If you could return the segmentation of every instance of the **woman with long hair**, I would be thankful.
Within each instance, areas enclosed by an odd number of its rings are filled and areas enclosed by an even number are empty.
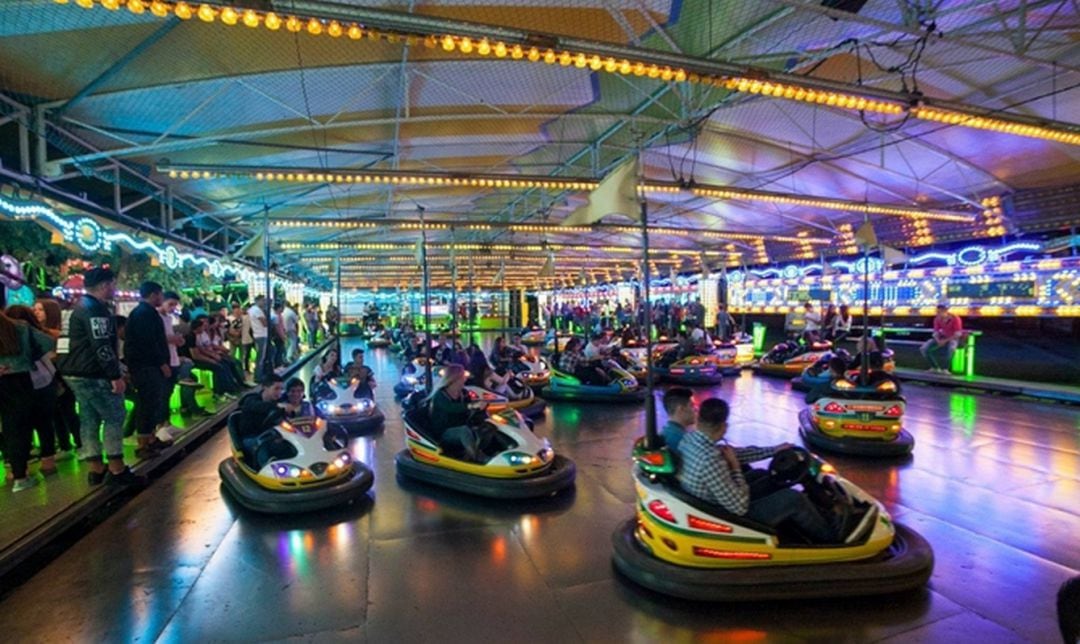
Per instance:
[[[41,412],[35,406],[35,390],[31,374],[35,369],[36,361],[54,348],[54,340],[49,336],[0,312],[0,418],[3,425],[4,453],[10,462],[10,473],[14,481],[13,491],[18,492],[32,487],[38,483],[38,479],[28,475],[27,467],[32,443],[32,432],[41,419],[35,416]],[[56,472],[54,459],[55,446],[52,442],[52,426],[48,425],[48,431],[41,431],[42,424],[37,426],[42,436],[42,472],[47,474]],[[30,310],[31,319],[34,313]]]
[[[39,440],[42,474],[49,475],[56,473],[55,457],[57,453],[55,427],[57,391],[56,378],[56,368],[53,363],[56,354],[41,349],[30,372],[34,390],[33,395],[27,402],[31,409],[31,419]],[[6,314],[9,318],[26,324],[33,330],[43,335],[51,337],[38,323],[38,317],[31,307],[15,305],[8,308]]]
[[[80,433],[80,422],[76,410],[76,400],[74,394],[64,381],[58,371],[55,376],[56,397],[53,418],[54,432],[57,448],[57,456],[59,460],[72,457],[82,445]],[[33,304],[33,312],[42,331],[57,339],[61,335],[63,319],[60,303],[53,299],[40,298]]]
[[[322,382],[341,375],[341,370],[339,360],[339,354],[336,346],[328,349],[313,372],[312,383],[312,390],[317,385]]]

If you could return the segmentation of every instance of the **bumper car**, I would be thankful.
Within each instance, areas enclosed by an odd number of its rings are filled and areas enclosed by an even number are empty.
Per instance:
[[[654,357],[654,370],[658,378],[678,384],[691,386],[720,384],[723,379],[723,374],[720,368],[713,362],[711,354],[705,354],[689,356],[678,358],[678,347],[666,351],[659,359]]]
[[[368,348],[383,348],[391,346],[391,339],[388,333],[384,329],[376,332],[367,339],[367,344]]]
[[[611,359],[623,369],[631,375],[640,383],[644,383],[648,372],[647,367],[642,359],[631,349],[618,349],[612,353]]]
[[[512,377],[507,383],[508,395],[504,395],[473,384],[465,388],[472,400],[485,402],[489,411],[494,413],[507,409],[512,409],[530,418],[542,415],[546,409],[546,400],[535,395],[532,389],[516,377]],[[423,362],[425,358],[417,358],[407,368],[398,384],[394,388],[395,393],[399,399],[404,399],[415,392],[422,392],[426,386],[426,370]],[[433,367],[433,375],[438,376],[440,367]]]
[[[403,367],[402,375],[398,382],[394,385],[393,390],[397,399],[402,399],[415,391],[423,388],[426,369],[426,358],[422,357],[417,357]]]
[[[363,464],[353,459],[347,447],[348,437],[343,431],[329,428],[325,420],[317,418],[306,418],[282,421],[256,438],[246,447],[237,432],[238,413],[233,413],[227,421],[233,454],[221,462],[218,469],[225,488],[244,508],[261,513],[282,514],[315,511],[348,504],[365,495],[373,483],[373,472]]]
[[[535,328],[524,332],[521,336],[521,342],[526,346],[540,346],[545,344],[546,338],[546,330]]]
[[[817,342],[807,346],[794,341],[789,341],[777,345],[761,358],[754,367],[755,371],[764,374],[792,378],[800,375],[807,367],[821,359],[831,348],[831,342]]]
[[[407,478],[480,496],[503,499],[520,499],[550,496],[574,484],[576,465],[569,459],[555,454],[548,440],[537,437],[520,414],[510,408],[487,416],[482,413],[475,414],[473,422],[492,436],[485,449],[483,462],[474,462],[443,450],[433,438],[430,430],[431,422],[426,405],[415,403],[409,398],[404,416],[406,448],[396,455],[395,460],[398,474]]]
[[[547,400],[571,400],[583,402],[639,402],[644,400],[646,392],[634,376],[620,367],[609,362],[606,366],[607,375],[610,381],[605,385],[583,383],[579,378],[553,369],[550,384],[542,390],[541,395]]]
[[[585,342],[586,340],[583,336],[561,335],[558,338],[559,353],[563,353],[567,344],[572,338],[577,337],[580,341]],[[542,351],[542,353],[545,357],[549,357],[555,353],[555,339],[551,339],[546,342]]]
[[[843,349],[838,349],[834,351],[826,352],[815,362],[804,369],[803,373],[791,381],[792,389],[798,391],[809,391],[829,381],[828,364],[832,357],[837,356],[844,358],[849,364],[851,369],[848,373],[849,377],[856,375],[860,366],[857,357],[852,357],[850,353]],[[881,352],[884,372],[892,373],[895,369],[894,352],[887,349]]]
[[[538,390],[545,386],[549,383],[551,376],[551,372],[546,360],[537,356],[527,355],[521,355],[514,361],[510,363],[510,368],[519,379],[534,390]]]
[[[745,334],[740,334],[729,341],[714,340],[714,361],[721,369],[725,375],[738,375],[744,367],[754,363],[754,354],[752,338]]]
[[[831,466],[798,448],[778,453],[770,465],[770,478],[782,486],[800,484],[813,503],[829,509],[837,499],[845,496],[869,507],[870,521],[843,544],[813,544],[785,525],[772,528],[704,502],[682,490],[674,475],[675,466],[667,449],[645,450],[639,442],[634,451],[634,476],[638,499],[635,517],[622,524],[613,534],[614,564],[621,573],[639,585],[667,595],[699,601],[749,601],[858,596],[891,593],[922,587],[928,580],[933,567],[933,551],[919,534],[892,520],[884,506],[860,488],[839,476]]]
[[[312,396],[315,402],[315,412],[318,417],[327,421],[331,428],[341,428],[351,435],[365,434],[381,429],[384,423],[384,415],[375,403],[366,387],[361,389],[359,381],[355,379],[348,381],[343,378],[337,378],[321,382],[316,386]]]
[[[901,426],[906,404],[893,380],[882,380],[874,384],[861,386],[848,380],[838,380],[829,393],[799,413],[800,435],[807,444],[818,449],[847,454],[867,456],[904,456],[911,453],[914,445],[913,436]]]

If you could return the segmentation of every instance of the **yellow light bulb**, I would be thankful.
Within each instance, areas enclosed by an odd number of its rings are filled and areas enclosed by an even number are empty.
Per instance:
[[[645,65],[641,62],[636,62],[633,67],[633,74],[636,76],[641,76],[645,74],[647,70]]]
[[[569,52],[563,51],[558,57],[558,61],[561,66],[569,66],[573,62],[573,58]]]
[[[524,53],[523,49],[520,45],[516,44],[511,48],[511,57],[514,59],[519,60],[524,57]]]
[[[259,26],[260,20],[259,15],[254,11],[249,9],[244,12],[242,20],[245,26],[251,28],[255,28]]]
[[[477,47],[477,53],[482,56],[488,56],[491,52],[491,46],[487,38],[483,38],[480,42]]]
[[[536,61],[540,60],[540,53],[538,49],[533,47],[528,50],[527,59],[532,62],[536,62]]]
[[[583,53],[579,53],[574,57],[573,62],[576,68],[584,68],[589,62],[587,56]]]
[[[666,67],[660,71],[660,76],[661,80],[665,81],[671,81],[674,76],[674,72],[670,68]]]
[[[615,59],[608,57],[610,58],[605,59],[603,65],[605,71],[609,73],[614,73],[618,67],[618,63]]]
[[[450,52],[454,50],[456,46],[453,36],[447,35],[443,37],[441,42],[443,50]]]
[[[76,4],[81,7],[85,9],[89,9],[93,8],[94,4],[93,0],[76,0]]]
[[[285,26],[288,31],[295,33],[297,33],[303,29],[303,25],[302,21],[298,18],[294,16],[289,16],[285,22]]]
[[[549,49],[544,53],[543,59],[546,64],[553,64],[557,61],[557,56],[553,50]]]
[[[347,33],[348,38],[352,40],[360,40],[363,36],[363,31],[358,25],[354,24],[348,28]],[[429,37],[433,43],[429,47],[435,47],[434,41],[434,37]],[[427,40],[425,40],[425,45],[427,45]]]
[[[138,15],[144,13],[145,9],[145,4],[143,0],[128,0],[127,7],[130,13]]]
[[[207,4],[201,4],[197,13],[198,18],[203,21],[209,23],[213,22],[216,16],[216,12],[214,8]]]
[[[631,64],[628,60],[624,59],[620,61],[618,70],[620,74],[626,75],[632,72],[632,68]]]
[[[52,0],[57,4],[67,4],[68,2],[68,0]]]
[[[315,18],[311,18],[307,24],[307,32],[311,35],[315,36],[320,35],[323,31],[323,27],[322,22]]]
[[[110,10],[115,10],[119,9],[119,0],[101,0],[101,3],[104,8]]]
[[[236,25],[239,20],[239,14],[231,7],[226,7],[221,12],[221,21],[225,24],[231,26]]]
[[[499,58],[503,58],[507,55],[508,51],[505,43],[499,41],[494,45],[494,50],[495,56]]]
[[[332,37],[337,38],[343,35],[344,30],[338,21],[331,21],[327,29],[327,33]]]
[[[465,37],[461,39],[459,48],[461,52],[467,54],[473,52],[473,43],[469,37]]]

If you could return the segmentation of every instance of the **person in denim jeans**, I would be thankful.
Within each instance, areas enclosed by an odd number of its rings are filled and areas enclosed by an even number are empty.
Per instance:
[[[128,485],[139,481],[124,463],[123,454],[124,393],[125,389],[117,347],[118,341],[113,315],[107,303],[113,299],[116,290],[115,275],[109,268],[95,268],[84,273],[85,292],[71,316],[67,337],[58,342],[59,367],[80,406],[80,432],[83,444],[82,453],[90,468],[88,480],[92,486],[106,482]],[[107,469],[102,460],[102,448],[108,461]],[[104,436],[104,446],[101,439],[101,432]]]

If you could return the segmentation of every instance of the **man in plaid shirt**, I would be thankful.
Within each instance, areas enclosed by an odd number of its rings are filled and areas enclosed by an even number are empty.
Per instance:
[[[775,527],[787,520],[792,521],[802,533],[819,543],[834,543],[840,540],[840,534],[805,495],[791,488],[764,490],[760,496],[751,494],[751,486],[743,472],[742,464],[769,458],[777,452],[792,447],[787,443],[767,448],[734,448],[727,444],[717,447],[716,441],[721,440],[726,432],[729,407],[724,400],[713,398],[702,403],[698,415],[698,430],[686,432],[679,445],[681,463],[677,479],[687,492],[703,500],[720,506],[729,512]],[[768,473],[752,469],[750,476],[756,487],[759,479],[763,479]]]

